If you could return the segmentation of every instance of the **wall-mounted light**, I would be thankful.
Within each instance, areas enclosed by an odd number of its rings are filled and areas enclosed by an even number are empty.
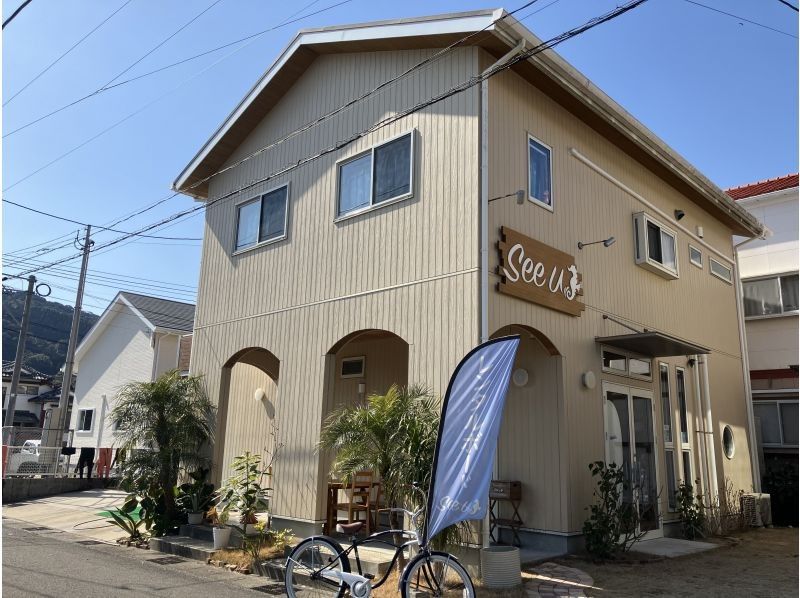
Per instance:
[[[606,239],[597,241],[584,243],[579,241],[578,244],[578,249],[581,250],[585,247],[588,246],[601,243],[606,247],[609,247],[615,243],[616,241],[615,237],[612,236]]]
[[[256,402],[260,402],[266,398],[266,394],[263,388],[257,388],[254,393],[254,399]]]
[[[529,374],[527,370],[523,368],[517,368],[512,374],[512,380],[515,386],[519,387],[523,387],[527,385],[529,381]]]
[[[590,389],[594,389],[596,386],[596,377],[593,371],[589,370],[582,374],[581,379],[582,384],[585,388]]]
[[[501,196],[491,198],[486,202],[489,203],[502,199],[510,197],[515,196],[517,205],[523,205],[525,197],[525,191],[521,189],[518,191]]]
[[[675,220],[679,221],[685,216],[685,212],[683,210],[677,209],[674,212]]]

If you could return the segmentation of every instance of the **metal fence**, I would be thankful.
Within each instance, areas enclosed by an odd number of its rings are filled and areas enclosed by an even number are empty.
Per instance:
[[[62,446],[70,447],[72,443],[72,431],[65,433],[61,442],[57,442],[61,430],[29,427],[2,427],[2,434],[3,441],[2,450],[2,469],[3,477],[65,476],[71,475],[71,455],[63,454]]]

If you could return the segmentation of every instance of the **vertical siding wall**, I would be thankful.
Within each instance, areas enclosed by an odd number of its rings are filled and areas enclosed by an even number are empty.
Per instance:
[[[122,386],[133,381],[148,382],[152,380],[154,353],[151,346],[150,329],[126,306],[118,304],[110,308],[117,312],[79,362],[70,427],[75,430],[79,409],[95,409],[92,432],[75,432],[72,443],[76,447],[109,447],[113,445],[115,435],[105,417],[113,406],[114,399]]]
[[[536,475],[536,483],[560,485],[567,507],[564,519],[545,522],[548,529],[579,532],[592,496],[592,483],[586,464],[604,457],[602,379],[614,379],[601,373],[600,351],[593,338],[630,332],[619,325],[602,319],[602,313],[618,317],[639,328],[659,330],[711,348],[709,363],[719,472],[731,478],[735,486],[749,491],[751,482],[747,443],[744,391],[733,286],[711,276],[708,267],[709,252],[703,248],[704,269],[693,266],[688,260],[688,236],[679,231],[677,241],[680,280],[668,281],[635,265],[632,215],[647,207],[569,154],[573,147],[668,214],[677,208],[686,211],[681,223],[693,231],[697,224],[705,228],[705,240],[727,256],[732,256],[731,231],[699,207],[517,75],[508,71],[490,79],[489,110],[490,198],[527,188],[527,133],[552,147],[554,213],[530,203],[518,207],[513,197],[490,203],[490,269],[493,273],[498,263],[496,247],[500,226],[506,225],[574,256],[583,280],[585,311],[579,319],[496,293],[494,287],[500,278],[490,275],[490,334],[507,324],[526,324],[544,333],[565,357],[563,375],[564,399],[551,423],[561,429],[557,441],[539,449],[550,453],[529,457],[559,462],[557,480]],[[738,448],[734,460],[723,459],[720,444],[721,430],[726,423],[733,427]],[[657,377],[655,384],[618,378],[613,381],[654,390],[657,432],[660,420]],[[594,246],[578,251],[577,244],[611,237],[618,239],[612,247]],[[589,390],[581,385],[581,373],[592,370],[598,377],[597,389]],[[663,443],[659,440],[659,481],[663,486]],[[686,358],[666,360],[686,367]],[[689,408],[695,404],[690,384]],[[692,370],[687,367],[687,383],[692,380]]]
[[[380,329],[392,332],[408,343],[408,381],[423,383],[442,393],[452,369],[477,339],[477,303],[478,93],[473,89],[420,111],[345,148],[207,210],[205,235],[191,370],[205,375],[212,398],[219,397],[222,366],[238,349],[263,346],[280,359],[280,380],[274,415],[286,445],[275,467],[275,514],[307,521],[323,519],[323,474],[315,447],[325,411],[326,373],[333,367],[326,355],[337,341],[357,330]],[[324,123],[212,181],[210,198],[217,197],[350,136],[380,120],[446,90],[477,72],[477,50],[467,48],[448,53],[447,57]],[[231,157],[230,163],[372,88],[432,54],[433,50],[320,56]],[[335,224],[336,161],[409,129],[416,128],[414,197],[409,200]],[[282,242],[231,257],[236,225],[234,203],[286,182],[290,183],[288,238]]]

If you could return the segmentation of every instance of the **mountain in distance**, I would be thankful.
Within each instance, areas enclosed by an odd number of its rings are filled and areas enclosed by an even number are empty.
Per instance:
[[[74,307],[33,295],[24,362],[28,366],[48,375],[55,375],[63,366],[65,362]],[[2,295],[2,360],[15,360],[26,292],[4,288]],[[79,329],[79,342],[100,317],[95,314],[82,310]]]

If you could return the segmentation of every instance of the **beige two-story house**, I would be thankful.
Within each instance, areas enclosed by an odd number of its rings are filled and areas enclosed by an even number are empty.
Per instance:
[[[442,394],[460,358],[482,340],[514,332],[522,336],[500,437],[495,477],[522,482],[521,535],[524,544],[565,551],[577,545],[594,486],[587,464],[600,459],[620,464],[640,489],[634,498],[648,536],[672,533],[676,485],[685,480],[712,498],[727,478],[735,487],[752,490],[749,425],[738,323],[732,235],[759,236],[760,223],[550,49],[538,52],[539,40],[500,9],[300,31],[176,179],[173,187],[205,203],[206,221],[191,370],[204,376],[219,407],[214,470],[219,481],[236,453],[284,447],[274,469],[273,517],[299,534],[318,531],[324,519],[328,463],[315,449],[323,419],[338,405],[357,402],[394,384],[423,383]]]

